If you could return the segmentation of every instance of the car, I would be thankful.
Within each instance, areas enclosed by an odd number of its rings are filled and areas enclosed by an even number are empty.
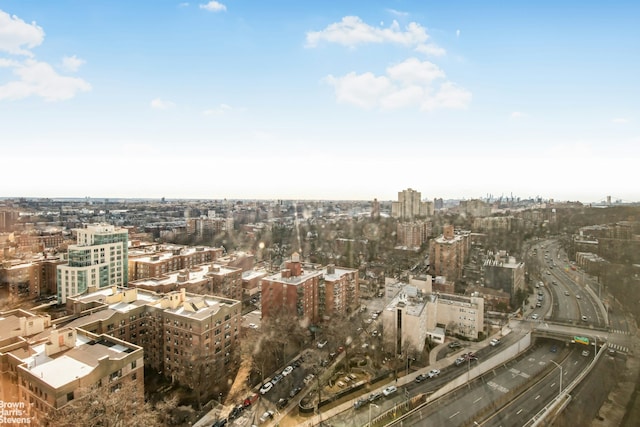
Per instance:
[[[304,384],[307,384],[312,381],[315,376],[313,375],[315,374],[310,373],[303,379]]]
[[[297,359],[293,361],[291,366],[293,366],[295,368],[299,367],[302,363],[301,359]]]
[[[262,395],[266,394],[268,392],[272,389],[274,384],[272,382],[268,382],[264,384],[263,384],[259,391]]]
[[[556,281],[552,281],[552,285],[553,285],[557,286],[557,282]]]
[[[357,409],[365,405],[368,401],[368,399],[364,398],[363,398],[356,400],[354,403],[354,409]]]
[[[491,339],[490,344],[492,346],[496,346],[502,342],[498,339],[494,338],[495,339]]]
[[[428,378],[428,375],[426,374],[418,374],[420,375],[416,376],[415,381],[416,383],[420,383]]]
[[[296,396],[302,389],[301,387],[297,386],[290,391],[289,397],[292,398]]]
[[[558,348],[557,347],[556,345],[552,345],[550,349],[550,350],[552,353],[556,353]]]
[[[583,350],[581,354],[583,355],[581,356],[588,357],[590,353],[589,352],[588,350]]]
[[[428,374],[428,378],[433,378],[437,377],[440,373],[441,371],[438,369],[431,369]]]
[[[456,366],[460,366],[462,364],[466,361],[466,359],[462,357],[458,357],[455,361]]]
[[[542,303],[541,302],[537,302],[536,304],[536,308],[540,308],[542,307]]]
[[[371,335],[374,337],[377,337],[378,336],[378,332],[379,331],[376,330],[372,331]]]
[[[458,341],[453,341],[455,342],[451,342],[448,346],[450,349],[454,349],[462,347],[462,344]]]
[[[581,299],[581,296],[580,295],[576,295],[577,300],[578,299]]]
[[[273,417],[275,413],[273,410],[269,410],[262,414],[262,415],[260,418],[260,422],[265,423],[268,419],[273,418]]]
[[[320,341],[317,343],[317,347],[320,348],[324,348],[326,345],[328,341],[326,340],[322,340],[324,341]]]
[[[533,320],[537,320],[539,317],[540,316],[536,313],[535,313],[531,315],[531,319]]]
[[[241,404],[234,407],[228,417],[231,420],[237,418],[245,408],[245,407]]]
[[[281,380],[285,377],[281,374],[278,374],[274,376],[271,381],[272,384],[275,385]]]
[[[256,394],[252,394],[244,399],[243,404],[246,407],[250,406],[253,403],[257,400],[259,396]]]
[[[392,385],[387,387],[382,391],[382,392],[385,397],[390,395],[396,392],[397,391],[397,387]]]
[[[332,360],[336,357],[338,353],[334,351],[335,352],[331,352],[329,355],[329,359]]]
[[[609,356],[615,357],[616,353],[616,352],[617,351],[612,348],[608,348],[608,350],[607,351]]]
[[[225,418],[218,420],[212,424],[212,427],[222,427],[226,425],[227,423],[227,419]]]
[[[344,351],[344,347],[342,346],[341,346],[337,348],[337,353],[342,353]]]
[[[285,367],[283,371],[282,370],[282,375],[285,376],[289,375],[293,370],[293,366],[289,365],[290,366]]]
[[[259,327],[254,323],[249,323],[249,328],[256,329]]]
[[[564,295],[567,296],[571,295],[570,294],[568,291],[564,291]]]
[[[588,320],[587,316],[582,315],[584,316],[581,317],[581,320],[586,322]]]
[[[278,409],[282,409],[283,408],[287,405],[288,401],[288,399],[286,398],[280,398],[276,404],[276,406]]]
[[[368,399],[369,402],[373,402],[377,400],[383,396],[384,395],[380,392],[376,392],[371,394],[370,395]]]

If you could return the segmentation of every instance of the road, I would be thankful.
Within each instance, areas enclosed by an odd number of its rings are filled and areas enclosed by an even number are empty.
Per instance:
[[[526,387],[532,378],[544,371],[551,359],[558,362],[561,352],[550,352],[550,347],[547,343],[543,345],[536,345],[522,356],[499,367],[487,373],[477,380],[442,399],[402,420],[402,426],[444,425],[451,426],[459,426],[471,424],[484,413],[492,413],[495,408],[507,403],[511,399],[513,394]]]

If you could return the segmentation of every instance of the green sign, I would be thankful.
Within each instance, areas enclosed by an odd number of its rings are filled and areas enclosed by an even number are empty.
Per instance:
[[[586,337],[584,337],[574,336],[574,342],[586,345],[589,345],[589,339]]]

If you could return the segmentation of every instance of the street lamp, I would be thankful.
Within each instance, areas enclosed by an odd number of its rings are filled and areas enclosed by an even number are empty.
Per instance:
[[[560,397],[562,392],[562,384],[563,370],[562,366],[553,360],[549,360],[553,363],[560,369],[560,374],[559,389],[559,393],[558,397]]]
[[[371,427],[371,407],[373,406],[379,409],[379,406],[373,403],[369,403],[369,414],[368,427]]]

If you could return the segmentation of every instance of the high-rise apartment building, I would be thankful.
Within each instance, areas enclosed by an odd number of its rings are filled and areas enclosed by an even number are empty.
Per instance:
[[[126,286],[128,282],[128,230],[121,228],[116,228],[112,225],[104,224],[93,224],[77,231],[77,243],[68,247],[68,263],[57,266],[57,290],[59,303],[65,303],[68,296],[76,295],[84,292],[88,289],[97,289],[112,286]]]
[[[144,365],[142,348],[111,336],[94,334],[72,327],[55,328],[48,316],[35,315],[21,310],[14,310],[0,315],[0,363],[1,368],[0,397],[4,402],[12,402],[17,410],[13,413],[16,425],[43,425],[46,419],[56,419],[56,412],[97,389],[104,389],[104,393],[112,393],[126,385],[132,387],[127,389],[129,401],[142,404],[144,400]]]
[[[404,220],[412,220],[417,217],[421,217],[432,216],[434,212],[433,203],[429,202],[421,202],[421,193],[410,188],[409,189],[398,192],[398,202],[392,202],[392,217]]]
[[[188,293],[183,289],[163,294],[135,288],[118,288],[112,287],[67,299],[67,310],[76,314],[91,312],[91,314],[80,317],[67,325],[81,328],[93,333],[106,334],[144,347],[144,364],[172,380],[192,388],[203,387],[203,396],[226,391],[233,374],[239,351],[241,319],[241,302],[233,299]]]
[[[414,221],[412,222],[399,222],[396,228],[397,234],[397,245],[409,248],[419,248],[422,244],[427,242],[432,230],[431,221]]]
[[[469,235],[468,233],[455,234],[453,225],[444,225],[443,235],[431,241],[430,245],[429,260],[431,267],[431,271],[434,276],[445,276],[447,280],[454,281],[461,278],[465,259],[468,253]]]

